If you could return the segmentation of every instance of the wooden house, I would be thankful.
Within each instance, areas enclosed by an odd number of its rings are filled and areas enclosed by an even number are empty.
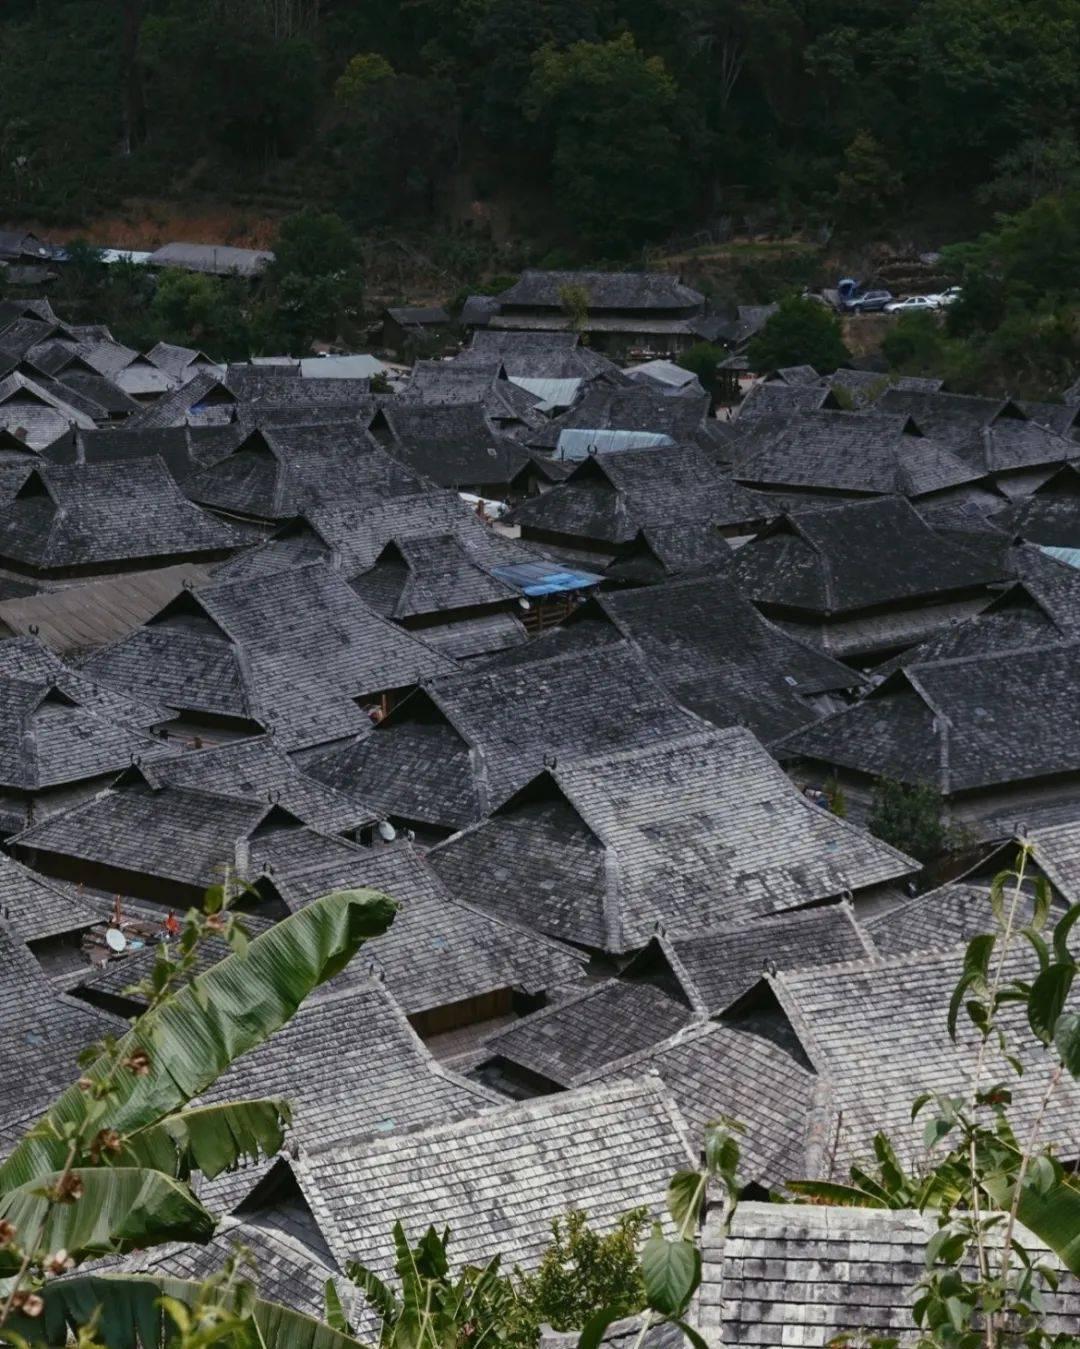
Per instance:
[[[712,732],[586,759],[558,760],[483,821],[464,830],[430,852],[431,864],[453,892],[487,909],[572,944],[618,956],[641,950],[661,926],[671,936],[760,919],[854,893],[857,903],[918,868],[914,862],[817,806],[796,790],[749,732],[739,729]]]
[[[617,642],[592,651],[505,664],[490,672],[484,667],[429,681],[380,722],[373,733],[309,766],[311,774],[347,793],[362,791],[381,813],[436,838],[485,818],[493,808],[530,782],[547,762],[659,743],[701,730],[701,721],[677,705],[634,652]]]
[[[586,312],[581,317],[581,331],[588,336],[589,344],[601,351],[624,353],[636,349],[659,353],[676,352],[698,341],[692,323],[705,313],[704,297],[671,274],[650,272],[541,271],[525,270],[515,284],[498,295],[499,311],[489,319],[488,329],[539,332],[564,332],[576,330],[564,300],[569,287],[584,292]]]
[[[1080,810],[1080,778],[1071,708],[1077,687],[1077,645],[1074,641],[910,664],[877,684],[858,704],[799,731],[773,748],[799,773],[836,777],[851,800],[868,802],[879,778],[933,787],[951,818],[984,839],[999,840],[1018,832],[1018,825],[1036,826],[1045,815],[1060,819],[1060,812]]]
[[[769,618],[849,664],[881,659],[929,637],[934,631],[982,610],[994,597],[994,587],[1008,580],[1007,564],[956,544],[935,532],[902,497],[884,497],[826,509],[793,513],[769,525],[737,552],[730,574],[732,580]]]

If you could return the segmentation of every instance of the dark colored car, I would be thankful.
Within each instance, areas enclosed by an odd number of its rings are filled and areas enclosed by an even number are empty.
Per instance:
[[[870,290],[854,296],[846,301],[846,307],[849,311],[862,313],[883,311],[894,299],[893,294],[887,290]]]

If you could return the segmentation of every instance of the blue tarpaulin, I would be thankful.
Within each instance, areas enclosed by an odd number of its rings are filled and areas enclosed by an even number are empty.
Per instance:
[[[1040,550],[1045,554],[1072,567],[1080,569],[1080,549],[1065,547],[1040,545]]]
[[[526,596],[540,596],[562,592],[584,589],[597,584],[603,579],[600,575],[582,571],[556,567],[552,564],[536,563],[521,563],[495,567],[491,569],[494,576],[519,590]]]
[[[626,450],[671,446],[675,443],[667,434],[643,431],[614,429],[563,428],[559,434],[555,455],[557,459],[572,461],[584,460],[592,453],[608,453]]]

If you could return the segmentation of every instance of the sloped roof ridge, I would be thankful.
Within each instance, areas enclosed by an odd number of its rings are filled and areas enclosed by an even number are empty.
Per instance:
[[[660,1041],[640,1048],[622,1057],[585,1074],[576,1081],[576,1088],[580,1089],[599,1079],[610,1078],[624,1070],[632,1068],[643,1059],[648,1059],[683,1045],[709,1036],[719,1031],[730,1028],[705,1016],[695,1015],[693,1019]],[[642,1079],[660,1075],[654,1070],[647,1070],[640,1075]],[[566,1006],[564,1002],[556,1006]]]
[[[474,1118],[426,1125],[384,1138],[373,1138],[363,1135],[354,1141],[348,1139],[322,1146],[309,1146],[303,1151],[310,1156],[323,1156],[364,1145],[365,1153],[393,1151],[402,1138],[420,1135],[432,1139],[471,1133],[505,1116],[516,1115],[525,1127],[527,1121],[579,1111],[594,1104],[623,1099],[658,1100],[668,1106],[675,1118],[681,1120],[681,1114],[670,1092],[656,1074],[648,1074],[639,1079],[625,1079],[586,1091],[576,1088],[524,1101],[505,1100],[497,1109],[485,1113],[481,1121]]]
[[[737,738],[750,740],[760,747],[760,743],[749,729],[741,726],[715,727],[703,722],[703,729],[674,736],[646,745],[561,759],[553,771],[557,775],[565,769],[586,770],[594,764],[632,761],[672,749],[733,740]]]
[[[916,662],[904,669],[910,680],[912,671],[937,669],[1005,659],[1015,661],[1018,657],[1056,651],[1072,647],[1080,647],[1080,636],[1073,635],[1065,640],[1043,642],[1033,645],[1025,645],[1021,652],[1011,649],[983,652],[960,656],[948,657],[936,660]]]
[[[957,961],[958,975],[962,967],[963,955],[967,948],[967,942],[961,941],[945,947],[928,950],[916,950],[836,962],[826,965],[806,966],[779,971],[774,975],[765,976],[771,983],[788,985],[840,974],[880,973],[887,970]],[[883,910],[882,918],[896,910]]]

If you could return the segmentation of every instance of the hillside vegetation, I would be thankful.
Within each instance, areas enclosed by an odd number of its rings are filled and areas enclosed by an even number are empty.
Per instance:
[[[494,241],[533,262],[618,260],[660,241],[720,242],[732,232],[891,231],[963,237],[987,223],[994,208],[1016,209],[1076,181],[1080,168],[1080,0],[379,0],[52,0],[7,0],[0,11],[0,199],[13,222],[80,225],[133,199],[230,202],[235,234],[309,203],[336,210],[357,230],[410,233],[438,226],[446,263]]]

